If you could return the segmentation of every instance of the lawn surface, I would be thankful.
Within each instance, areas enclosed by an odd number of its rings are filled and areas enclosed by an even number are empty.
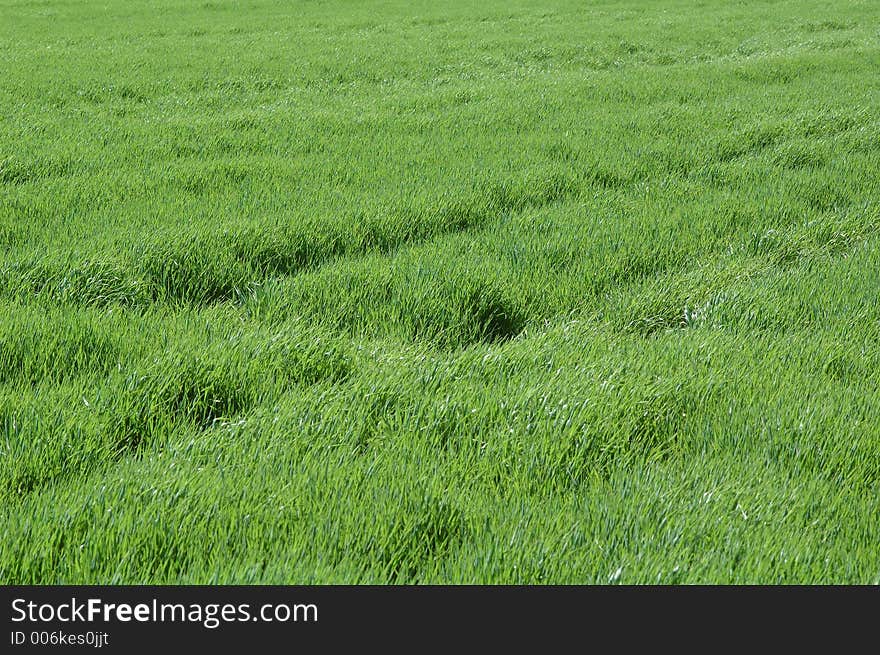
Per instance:
[[[871,583],[880,580],[880,5],[871,1],[385,1],[0,0],[0,583]]]

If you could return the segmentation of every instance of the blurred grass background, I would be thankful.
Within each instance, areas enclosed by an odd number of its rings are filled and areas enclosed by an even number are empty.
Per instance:
[[[0,580],[9,583],[679,583],[874,583],[880,581],[880,304],[880,74],[880,6],[873,2],[630,0],[511,2],[232,2],[0,1]]]

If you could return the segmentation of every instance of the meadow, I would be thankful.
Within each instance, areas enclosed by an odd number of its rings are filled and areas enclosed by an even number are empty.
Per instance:
[[[59,583],[880,583],[880,55],[880,3],[863,0],[504,0],[312,0],[86,0],[0,0],[0,583]]]

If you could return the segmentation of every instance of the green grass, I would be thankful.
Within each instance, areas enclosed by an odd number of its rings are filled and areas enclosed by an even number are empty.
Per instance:
[[[463,2],[219,0],[213,2],[0,0],[0,583],[878,583],[880,577],[880,5],[869,1],[569,0]]]

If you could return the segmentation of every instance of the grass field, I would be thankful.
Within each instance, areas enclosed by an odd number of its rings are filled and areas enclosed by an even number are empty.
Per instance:
[[[0,0],[0,583],[877,583],[880,574],[880,2],[807,0],[373,1]]]

